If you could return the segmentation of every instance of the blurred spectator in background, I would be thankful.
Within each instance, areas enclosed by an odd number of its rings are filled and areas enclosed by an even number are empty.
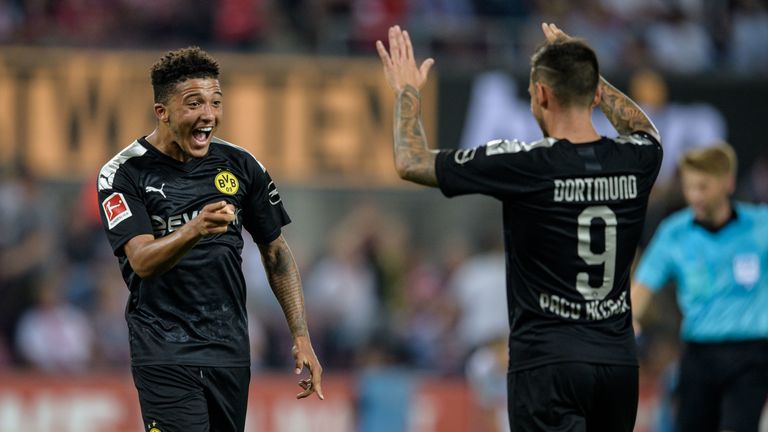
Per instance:
[[[11,38],[18,30],[22,22],[23,16],[15,1],[11,0],[0,0],[0,41],[7,40]]]
[[[469,383],[472,394],[480,415],[477,432],[483,431],[488,432],[506,432],[510,430],[507,418],[507,403],[506,380],[508,365],[508,354],[507,349],[508,331],[487,341],[485,345],[476,350],[470,357],[467,363],[465,374]]]
[[[747,184],[745,188],[748,192],[748,196],[752,199],[758,202],[768,202],[768,149],[764,149],[753,163],[747,177]]]
[[[373,52],[374,42],[383,35],[390,26],[407,21],[408,8],[408,4],[407,0],[359,0],[351,2],[351,14],[352,26],[353,30],[352,37],[352,45],[356,52]]]
[[[768,71],[768,55],[764,48],[768,35],[768,14],[765,2],[760,0],[707,1],[703,0],[668,1],[656,0],[534,0],[528,1],[476,0],[223,0],[213,1],[87,0],[0,0],[0,42],[35,44],[114,46],[156,46],[210,44],[223,48],[286,52],[312,52],[322,54],[371,54],[373,43],[390,25],[411,23],[419,30],[412,35],[415,44],[433,53],[473,67],[526,64],[525,54],[534,48],[537,31],[532,23],[542,20],[562,22],[584,36],[605,61],[603,69],[610,72],[650,66],[666,72],[688,74],[723,69],[741,72]],[[110,31],[118,27],[134,29],[130,32]]]
[[[91,325],[94,330],[94,351],[93,360],[94,366],[104,369],[121,368],[127,369],[130,363],[129,334],[124,314],[129,292],[124,283],[118,269],[108,263],[100,263],[98,269],[91,269],[97,279],[96,284],[94,304],[90,314]]]
[[[491,71],[479,74],[473,79],[468,107],[460,144],[461,148],[471,149],[483,143],[503,137],[514,136],[522,140],[532,141],[540,137],[540,130],[535,120],[530,115],[530,104],[518,96],[518,85],[515,80],[510,74],[500,71]]]
[[[18,350],[24,361],[31,366],[43,371],[57,373],[86,372],[90,366],[94,339],[93,327],[84,313],[66,302],[62,297],[59,279],[62,269],[49,274],[35,289],[36,303],[22,315],[18,324],[16,341]]]
[[[364,225],[367,221],[358,217],[364,214],[352,212],[347,219],[342,219],[329,235],[328,253],[315,264],[306,276],[305,291],[308,313],[323,339],[318,339],[318,347],[327,367],[350,367],[354,361],[354,353],[369,342],[371,335],[380,319],[380,307],[377,297],[376,275],[373,264],[369,261],[364,249]]]
[[[268,23],[269,15],[266,10],[269,6],[266,0],[218,0],[212,10],[214,14],[213,33],[214,41],[221,44],[238,48],[252,48],[263,43],[269,30]]]
[[[0,329],[2,336],[11,346],[15,346],[16,325],[21,313],[34,302],[34,291],[47,267],[53,263],[54,251],[52,233],[55,229],[57,212],[50,197],[45,194],[39,182],[26,167],[20,166],[16,171],[15,175],[6,177],[0,185],[0,249],[0,299]]]
[[[104,243],[104,239],[98,214],[98,200],[95,194],[85,189],[91,189],[95,191],[95,180],[85,183],[84,187],[80,189],[79,195],[63,213],[62,218],[62,231],[59,235],[59,244],[58,249],[63,252],[63,259],[69,264],[67,275],[63,278],[62,287],[66,299],[73,304],[85,309],[94,308],[97,298],[100,294],[96,292],[99,281],[99,272],[95,271],[95,263],[109,252]]]
[[[735,0],[732,15],[732,29],[728,47],[730,48],[729,59],[733,70],[743,74],[752,74],[758,71],[768,71],[768,50],[765,45],[768,40],[768,5],[765,1],[755,0]]]
[[[449,374],[458,372],[463,361],[461,345],[454,332],[457,308],[453,296],[449,295],[447,282],[466,257],[464,242],[453,239],[443,249],[447,255],[442,263],[435,262],[426,250],[418,250],[411,255],[411,265],[405,279],[406,302],[402,312],[394,315],[392,322],[405,341],[411,365],[417,368],[433,371],[443,374]]]
[[[681,337],[685,344],[680,366],[678,393],[677,427],[681,431],[756,431],[768,393],[768,290],[768,271],[764,268],[768,258],[768,206],[731,202],[731,196],[735,190],[736,155],[727,143],[712,147],[690,150],[680,160],[684,196],[690,207],[671,216],[662,223],[638,266],[632,286],[632,302],[635,320],[642,320],[652,294],[662,288],[670,278],[676,282],[678,302],[683,316]]]
[[[484,346],[501,335],[509,335],[509,325],[506,290],[504,288],[506,280],[505,256],[501,234],[486,232],[481,238],[477,252],[466,260],[455,272],[449,282],[449,293],[453,297],[457,312],[457,324],[454,333],[461,344],[463,358],[473,351]]]
[[[654,61],[654,66],[669,72],[682,73],[699,73],[709,69],[713,65],[714,55],[714,47],[711,37],[699,22],[687,18],[683,11],[673,7],[645,28],[644,34]]]

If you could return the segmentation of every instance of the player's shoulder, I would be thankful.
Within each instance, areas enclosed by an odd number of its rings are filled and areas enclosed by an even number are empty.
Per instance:
[[[552,148],[558,140],[554,138],[543,138],[543,139],[531,142],[527,142],[515,139],[497,139],[489,141],[483,145],[486,155],[489,156],[505,154],[527,153],[539,149],[543,149]]]
[[[212,146],[226,156],[236,159],[241,159],[248,163],[255,163],[260,168],[262,172],[266,172],[266,168],[264,166],[251,152],[244,148],[232,143],[217,137],[212,137],[211,146]]]
[[[617,144],[632,146],[636,146],[639,148],[649,148],[660,147],[660,143],[655,138],[649,134],[641,131],[637,131],[627,134],[622,134],[610,139]]]
[[[734,208],[739,216],[743,215],[758,222],[768,224],[768,205],[764,203],[750,203],[738,201],[734,203]]]
[[[661,222],[657,231],[659,235],[674,236],[687,231],[692,225],[694,218],[693,210],[687,207],[673,213],[667,217]]]
[[[103,165],[99,172],[98,181],[98,191],[105,190],[112,188],[115,176],[118,171],[127,165],[130,160],[144,156],[147,152],[149,150],[137,140],[135,140],[112,157],[107,163]]]

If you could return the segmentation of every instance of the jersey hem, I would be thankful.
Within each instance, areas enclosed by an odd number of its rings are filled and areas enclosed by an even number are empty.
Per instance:
[[[291,222],[289,219],[285,224],[280,227],[276,228],[273,232],[268,235],[258,239],[254,236],[252,236],[255,243],[260,244],[266,244],[270,243],[275,240],[279,237],[282,231],[282,227],[283,227]]]
[[[636,361],[613,361],[589,359],[560,359],[556,360],[540,361],[525,364],[515,367],[508,367],[508,373],[514,373],[549,365],[567,363],[583,363],[595,365],[607,365],[618,366],[639,367],[639,363]]]
[[[238,361],[228,362],[198,361],[168,360],[131,360],[131,366],[141,367],[142,366],[176,365],[185,366],[194,366],[217,367],[250,367],[250,359]]]

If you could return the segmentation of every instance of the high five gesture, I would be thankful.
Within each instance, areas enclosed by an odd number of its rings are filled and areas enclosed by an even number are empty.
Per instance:
[[[410,38],[407,32],[401,30],[399,26],[389,28],[389,53],[381,41],[377,41],[376,46],[383,65],[385,77],[396,95],[394,119],[394,154],[396,171],[402,179],[429,186],[437,186],[435,171],[435,153],[428,149],[426,138],[421,120],[421,102],[419,90],[425,83],[430,69],[435,61],[430,58],[417,67]]]

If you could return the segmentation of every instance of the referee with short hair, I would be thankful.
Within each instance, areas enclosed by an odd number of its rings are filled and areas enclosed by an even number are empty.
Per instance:
[[[722,144],[713,147],[691,150],[679,162],[683,191],[688,207],[670,216],[662,222],[642,258],[635,274],[632,289],[632,301],[636,320],[642,319],[653,293],[659,290],[670,280],[675,280],[678,303],[683,316],[681,337],[685,344],[679,368],[677,423],[679,432],[733,431],[738,432],[755,432],[768,394],[768,206],[730,201],[735,188],[736,156],[730,145]]]

